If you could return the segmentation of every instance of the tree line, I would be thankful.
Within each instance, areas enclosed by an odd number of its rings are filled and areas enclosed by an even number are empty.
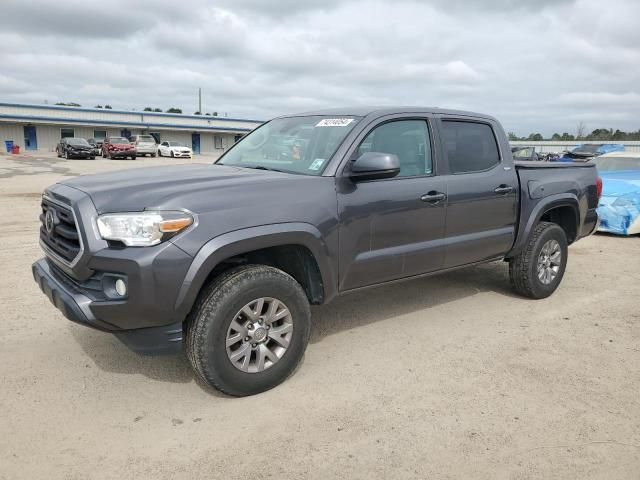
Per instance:
[[[604,141],[640,141],[640,128],[636,131],[626,132],[619,129],[605,128],[598,128],[589,133],[585,133],[585,128],[582,122],[576,130],[576,134],[571,134],[567,132],[561,133],[555,133],[549,138],[544,138],[542,134],[538,133],[532,133],[527,137],[518,137],[514,132],[508,132],[509,141]]]
[[[54,105],[62,106],[81,107],[82,105],[75,102],[59,102]],[[181,114],[183,113],[182,109],[175,107],[171,107],[164,112],[167,113]],[[145,112],[157,112],[161,113],[164,111],[160,108],[145,107],[143,110]],[[207,113],[203,113],[199,111],[195,111],[193,115],[199,115],[212,116],[216,117],[219,115],[218,112]],[[99,109],[113,109],[109,104],[103,106],[99,104],[94,106],[94,108]]]

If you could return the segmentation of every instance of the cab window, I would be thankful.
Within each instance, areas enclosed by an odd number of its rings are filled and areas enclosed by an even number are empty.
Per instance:
[[[392,154],[396,155],[400,162],[400,170],[399,177],[407,177],[431,175],[433,171],[431,148],[428,126],[426,120],[399,120],[386,123],[376,127],[367,135],[360,145],[357,152],[357,157],[367,152],[374,152]]]

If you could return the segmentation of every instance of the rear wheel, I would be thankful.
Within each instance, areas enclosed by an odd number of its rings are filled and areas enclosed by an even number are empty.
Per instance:
[[[293,372],[303,355],[307,345],[310,331],[310,309],[305,293],[297,281],[284,272],[273,267],[254,265],[230,270],[204,288],[188,320],[185,343],[188,358],[199,378],[207,384],[229,395],[238,396],[252,395],[271,389],[282,382]]]
[[[536,299],[541,299],[550,296],[558,287],[563,277],[566,268],[568,251],[568,244],[564,230],[557,224],[546,222],[540,222],[535,228],[522,252],[510,260],[509,271],[512,286],[521,295]]]

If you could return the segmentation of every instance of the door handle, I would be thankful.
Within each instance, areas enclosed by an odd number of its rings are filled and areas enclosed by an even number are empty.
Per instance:
[[[437,204],[438,203],[446,198],[446,196],[443,192],[432,191],[425,194],[420,197],[421,201],[433,204]]]
[[[514,187],[506,185],[503,184],[498,187],[494,189],[494,192],[501,195],[505,195],[513,192],[514,191]]]

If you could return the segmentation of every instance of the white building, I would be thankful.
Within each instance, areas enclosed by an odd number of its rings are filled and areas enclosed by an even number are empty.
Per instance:
[[[189,115],[59,106],[4,103],[0,103],[0,148],[5,149],[5,141],[12,141],[23,151],[54,151],[59,139],[65,137],[74,137],[102,139],[107,136],[129,136],[139,134],[151,134],[159,141],[178,141],[192,148],[195,153],[222,153],[241,137],[261,124],[262,121],[200,115]]]

